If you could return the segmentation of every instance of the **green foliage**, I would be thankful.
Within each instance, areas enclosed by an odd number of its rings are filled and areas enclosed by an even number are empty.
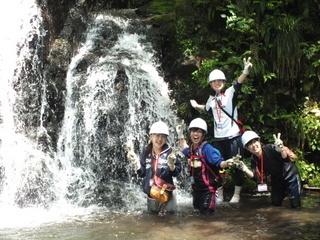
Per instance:
[[[218,68],[219,64],[219,60],[217,59],[209,59],[203,61],[201,67],[197,70],[193,72],[192,77],[194,80],[198,82],[200,86],[205,87],[203,88],[208,87],[208,77],[210,73],[213,69]]]
[[[167,1],[153,0],[151,6],[157,14],[170,14],[174,23],[175,31],[176,48],[180,54],[177,61],[189,63],[198,60],[193,69],[188,67],[188,76],[184,68],[183,78],[178,83],[174,83],[178,93],[173,93],[176,100],[179,115],[187,120],[200,115],[208,120],[209,127],[212,121],[210,117],[191,108],[188,100],[194,98],[200,103],[204,103],[210,93],[207,80],[209,74],[215,67],[223,70],[227,77],[229,84],[239,76],[243,67],[241,58],[251,56],[254,67],[251,72],[249,78],[242,87],[242,94],[238,97],[239,117],[248,127],[258,131],[263,138],[269,141],[273,133],[281,132],[285,141],[302,150],[319,150],[320,146],[319,133],[319,118],[312,112],[314,108],[308,107],[299,108],[308,96],[316,102],[320,100],[320,34],[318,10],[320,6],[316,1],[268,0],[223,1],[213,0],[183,0]]]
[[[266,82],[272,80],[276,80],[276,74],[274,73],[267,73],[263,75],[263,79],[265,83]]]
[[[320,187],[320,167],[313,163],[309,163],[304,160],[305,159],[299,158],[296,162],[296,166],[298,167],[301,178],[301,179],[306,185],[314,187]]]
[[[307,59],[311,61],[313,67],[318,68],[320,67],[320,41],[318,41],[314,44],[311,44],[306,46],[304,49],[304,53]]]
[[[307,143],[309,148],[314,151],[318,150],[319,152],[320,148],[320,104],[311,100],[307,99],[300,114],[299,114],[298,118],[301,128],[302,131],[302,135],[305,139]]]
[[[303,80],[303,84],[302,89],[304,93],[309,96],[319,100],[320,76],[320,41],[315,42],[317,43],[302,43],[302,50],[304,54],[304,55],[310,64],[307,66],[304,74],[305,76]]]
[[[149,10],[154,14],[166,14],[171,12],[174,8],[174,1],[170,0],[154,0],[150,2]]]
[[[254,30],[254,19],[246,17],[240,16],[238,14],[239,9],[237,5],[233,4],[229,4],[228,6],[227,4],[228,14],[226,18],[226,28],[229,29],[234,30],[232,31],[243,33],[247,33]]]
[[[280,79],[282,79],[290,84],[294,84],[293,81],[297,78],[300,67],[300,63],[301,53],[299,45],[300,41],[300,18],[296,16],[292,16],[287,14],[282,14],[279,18],[274,21],[274,28],[276,32],[274,42],[275,46],[273,50],[273,54],[276,60],[273,67],[277,72]]]
[[[186,20],[182,18],[176,21],[176,26],[177,40],[178,42],[184,57],[188,58],[188,57],[196,55],[198,51],[198,48],[192,39],[188,38],[188,32],[186,25],[187,23],[183,20]]]

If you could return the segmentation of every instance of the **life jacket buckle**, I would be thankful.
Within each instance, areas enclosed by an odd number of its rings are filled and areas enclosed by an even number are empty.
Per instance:
[[[189,162],[190,166],[194,168],[198,168],[202,166],[201,158],[190,158],[188,162]]]

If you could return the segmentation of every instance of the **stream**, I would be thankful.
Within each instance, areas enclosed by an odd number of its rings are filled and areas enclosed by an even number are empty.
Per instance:
[[[75,216],[62,222],[49,223],[35,227],[25,228],[0,229],[0,239],[9,240],[9,239],[40,240],[56,239],[93,240],[103,239],[110,240],[116,239],[127,240],[137,239],[142,240],[162,239],[191,240],[216,239],[220,240],[227,239],[262,239],[264,240],[279,239],[283,240],[302,239],[310,240],[315,239],[319,239],[320,227],[320,193],[308,192],[302,201],[303,208],[296,210],[289,209],[289,201],[285,199],[283,207],[274,207],[269,205],[269,196],[253,196],[251,195],[243,196],[241,203],[237,206],[233,206],[227,205],[218,207],[214,216],[200,216],[193,212],[191,202],[187,202],[183,205],[179,205],[179,212],[175,215],[160,216],[150,215],[143,210],[131,213],[110,212],[106,209],[93,210],[90,214],[77,217]]]

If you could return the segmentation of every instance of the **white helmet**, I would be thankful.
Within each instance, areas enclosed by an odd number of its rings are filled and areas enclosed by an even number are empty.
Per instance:
[[[225,75],[221,70],[215,69],[214,70],[210,72],[208,80],[208,83],[210,83],[215,80],[222,80],[226,81],[226,79]]]
[[[193,128],[197,128],[201,129],[207,133],[207,126],[206,122],[203,119],[199,118],[195,118],[197,119],[193,119],[190,123],[188,128],[189,130]]]
[[[168,136],[169,134],[169,129],[167,125],[165,125],[167,124],[161,121],[158,121],[152,124],[150,129],[149,134],[164,134]]]
[[[246,144],[248,144],[251,140],[256,139],[260,139],[260,137],[253,131],[247,130],[249,131],[245,131],[242,136],[241,138],[242,144],[245,148]]]

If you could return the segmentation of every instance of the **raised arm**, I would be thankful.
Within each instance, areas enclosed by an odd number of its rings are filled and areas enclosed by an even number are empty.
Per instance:
[[[288,147],[284,146],[283,142],[280,137],[281,137],[281,133],[276,134],[278,135],[273,134],[275,149],[276,151],[280,153],[282,158],[284,159],[288,158],[292,161],[293,161],[297,158],[296,154],[291,151]]]
[[[250,61],[251,61],[251,57],[246,58],[248,59],[244,58],[243,57],[244,70],[243,68],[242,74],[238,77],[237,82],[241,84],[245,81],[250,72],[251,69],[253,65]]]

